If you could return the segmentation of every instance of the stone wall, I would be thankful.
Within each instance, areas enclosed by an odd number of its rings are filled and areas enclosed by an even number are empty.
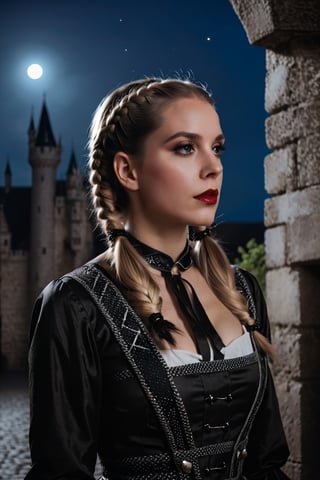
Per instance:
[[[27,354],[30,323],[30,313],[27,294],[26,296],[26,286],[28,283],[28,255],[23,252],[16,252],[1,256],[0,261],[0,274],[1,282],[0,286],[1,304],[1,343],[0,347],[1,357],[1,368],[13,371],[22,370],[27,371]]]
[[[266,111],[271,115],[266,122],[266,142],[273,152],[265,158],[265,182],[267,191],[273,196],[266,201],[265,207],[267,276],[267,300],[275,345],[280,357],[273,370],[291,455],[285,470],[291,480],[307,480],[317,478],[317,431],[320,425],[320,230],[320,23],[320,8],[318,0],[284,0],[280,2],[273,0],[230,0],[246,31],[250,42],[267,48],[266,57],[267,70],[265,100]]]

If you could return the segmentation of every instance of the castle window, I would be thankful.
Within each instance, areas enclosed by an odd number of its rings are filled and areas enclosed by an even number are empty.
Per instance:
[[[44,176],[42,174],[41,178],[41,182],[44,182]]]
[[[3,243],[4,245],[8,245],[8,239],[5,239]]]
[[[42,212],[41,211],[41,207],[39,205],[37,209],[38,213]]]
[[[44,246],[42,249],[42,254],[46,254],[46,249]]]

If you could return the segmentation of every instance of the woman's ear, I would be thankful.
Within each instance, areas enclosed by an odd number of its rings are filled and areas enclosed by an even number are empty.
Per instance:
[[[133,158],[129,155],[123,152],[117,152],[114,158],[113,163],[114,170],[117,178],[121,185],[126,189],[131,191],[135,191],[139,189],[138,181],[138,177],[137,172]]]

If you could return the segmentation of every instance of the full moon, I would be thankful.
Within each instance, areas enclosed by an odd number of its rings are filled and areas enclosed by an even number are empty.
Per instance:
[[[27,69],[27,73],[29,77],[30,78],[34,80],[40,79],[43,73],[43,68],[38,64],[31,64]]]

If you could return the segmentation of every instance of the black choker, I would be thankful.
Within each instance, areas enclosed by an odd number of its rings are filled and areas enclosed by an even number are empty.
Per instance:
[[[126,232],[126,236],[132,245],[151,267],[161,271],[170,273],[173,267],[176,265],[178,266],[179,270],[184,271],[190,268],[193,263],[192,256],[192,251],[191,247],[187,241],[184,249],[175,262],[169,255],[168,255],[145,244],[141,242],[131,235],[130,233]]]

